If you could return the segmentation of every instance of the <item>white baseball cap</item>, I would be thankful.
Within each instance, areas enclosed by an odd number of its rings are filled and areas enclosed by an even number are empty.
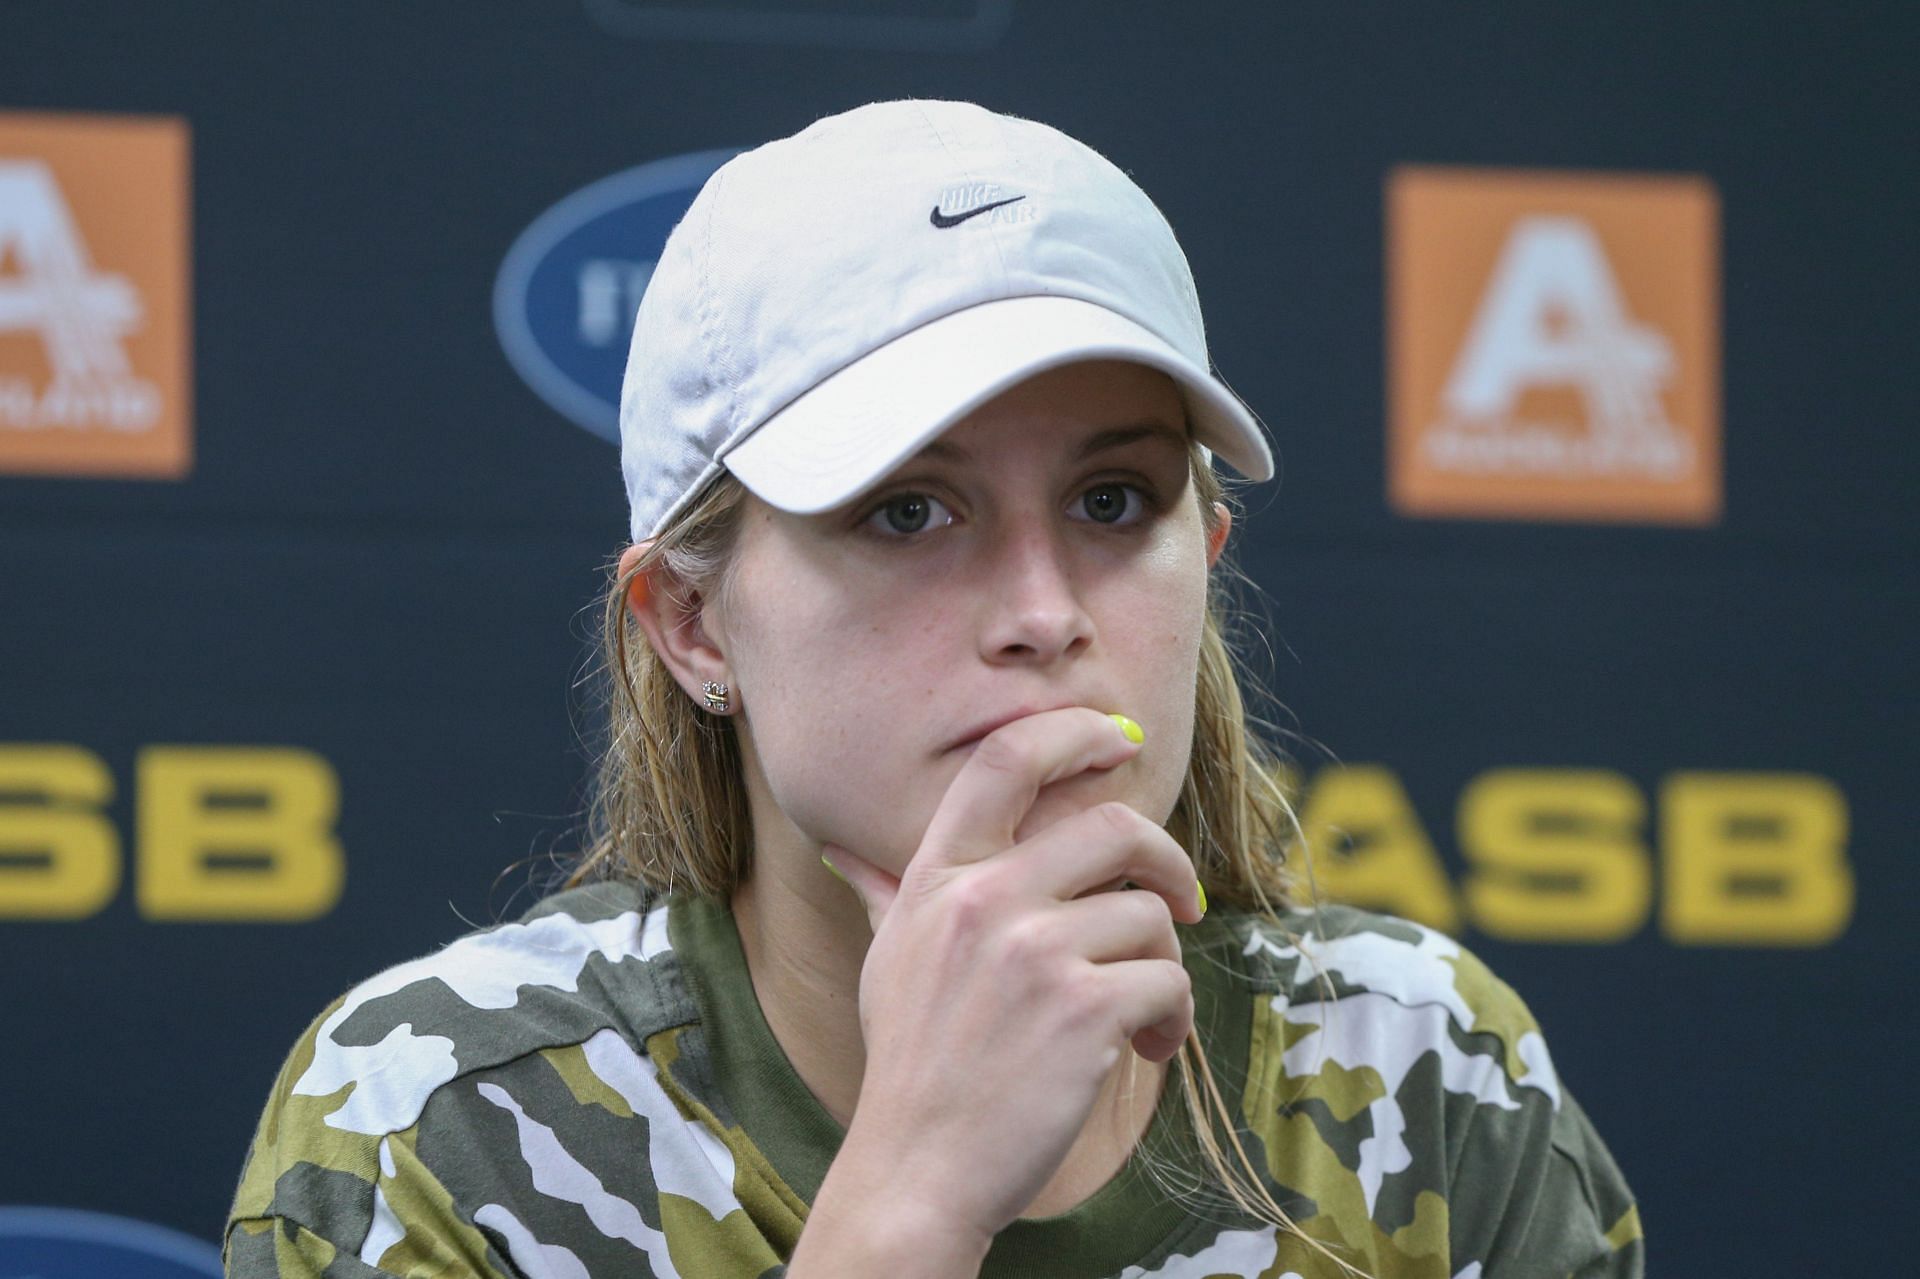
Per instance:
[[[792,513],[824,512],[857,497],[971,410],[1031,375],[1082,359],[1126,359],[1164,371],[1181,389],[1194,437],[1251,480],[1273,475],[1271,454],[1256,416],[1211,372],[1191,271],[1166,219],[1132,180],[1096,152],[1053,128],[957,101],[902,100],[861,106],[732,158],[709,178],[669,237],[639,306],[620,402],[622,460],[635,542],[658,534],[724,467],[767,504]]]

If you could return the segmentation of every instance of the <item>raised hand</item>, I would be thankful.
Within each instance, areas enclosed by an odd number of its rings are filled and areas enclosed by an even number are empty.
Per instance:
[[[874,1229],[905,1222],[929,1246],[927,1274],[973,1274],[994,1234],[1017,1217],[1052,1176],[1080,1133],[1104,1081],[1129,1048],[1156,1062],[1172,1057],[1192,1026],[1192,995],[1172,923],[1198,921],[1203,910],[1191,861],[1164,829],[1121,802],[1100,803],[1033,831],[1022,828],[1042,788],[1085,772],[1122,767],[1142,749],[1112,716],[1071,707],[1014,720],[982,738],[949,788],[910,863],[898,880],[850,850],[830,847],[825,856],[861,896],[874,930],[859,989],[867,1064],[855,1116],[793,1260],[798,1277],[832,1252],[835,1273],[875,1253]],[[859,1236],[874,1248],[843,1250]],[[1138,889],[1098,891],[1128,881]]]

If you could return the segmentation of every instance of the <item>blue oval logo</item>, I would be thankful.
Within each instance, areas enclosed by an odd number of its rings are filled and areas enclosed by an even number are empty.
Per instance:
[[[510,247],[494,283],[494,323],[506,357],[522,378],[545,402],[578,425],[611,442],[618,442],[618,400],[637,306],[668,235],[687,210],[704,181],[739,150],[729,148],[671,157],[611,175],[567,196],[536,218]]]
[[[220,1249],[214,1244],[159,1225],[103,1213],[75,1209],[0,1206],[0,1276],[32,1276],[36,1279],[201,1279],[222,1276]]]

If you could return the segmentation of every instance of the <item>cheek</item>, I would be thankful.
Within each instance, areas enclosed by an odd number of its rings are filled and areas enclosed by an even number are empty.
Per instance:
[[[1153,588],[1140,594],[1124,642],[1131,646],[1123,665],[1134,676],[1141,722],[1148,734],[1147,748],[1136,759],[1146,776],[1141,781],[1155,809],[1147,814],[1162,822],[1170,815],[1185,779],[1191,754],[1199,651],[1207,609],[1207,581],[1202,544],[1197,536],[1185,538],[1157,564]]]
[[[956,630],[934,614],[894,619],[816,597],[810,606],[788,597],[785,607],[741,618],[736,630],[751,640],[728,653],[742,691],[745,728],[751,735],[766,790],[764,800],[812,842],[836,842],[877,863],[897,869],[910,857],[959,762],[942,772],[928,729],[940,684],[955,668],[954,656],[940,647]]]

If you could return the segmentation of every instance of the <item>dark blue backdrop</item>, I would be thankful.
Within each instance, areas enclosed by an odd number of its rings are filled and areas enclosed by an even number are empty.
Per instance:
[[[614,449],[537,394],[501,345],[494,290],[512,245],[564,197],[630,168],[785,135],[820,114],[884,96],[961,96],[1058,125],[1129,168],[1180,230],[1198,279],[1217,365],[1274,428],[1286,478],[1253,500],[1239,555],[1270,600],[1273,686],[1297,727],[1343,761],[1390,768],[1455,884],[1467,878],[1455,810],[1472,779],[1495,767],[1614,770],[1647,798],[1637,841],[1658,869],[1662,780],[1689,770],[1816,774],[1845,796],[1857,900],[1838,939],[1816,946],[1676,944],[1657,920],[1612,945],[1465,938],[1534,1005],[1561,1066],[1641,1195],[1656,1273],[1703,1276],[1897,1271],[1887,1192],[1911,1181],[1912,941],[1920,922],[1905,833],[1912,792],[1915,321],[1915,19],[1893,6],[1184,6],[1138,3],[719,3],[669,12],[632,1],[153,5],[73,0],[5,7],[0,109],[182,117],[191,129],[195,468],[176,483],[0,474],[0,746],[73,743],[105,763],[127,878],[106,907],[80,920],[0,919],[5,1036],[0,1203],[96,1209],[214,1239],[268,1081],[302,1025],[347,984],[524,903],[577,822],[591,721],[574,691],[603,561],[618,550],[626,520]],[[1404,518],[1386,501],[1383,183],[1402,164],[1703,175],[1720,196],[1724,515],[1704,527]],[[308,922],[149,919],[135,898],[142,751],[191,744],[299,747],[337,776],[346,877],[337,905]],[[609,258],[610,296],[622,307],[633,266]]]

